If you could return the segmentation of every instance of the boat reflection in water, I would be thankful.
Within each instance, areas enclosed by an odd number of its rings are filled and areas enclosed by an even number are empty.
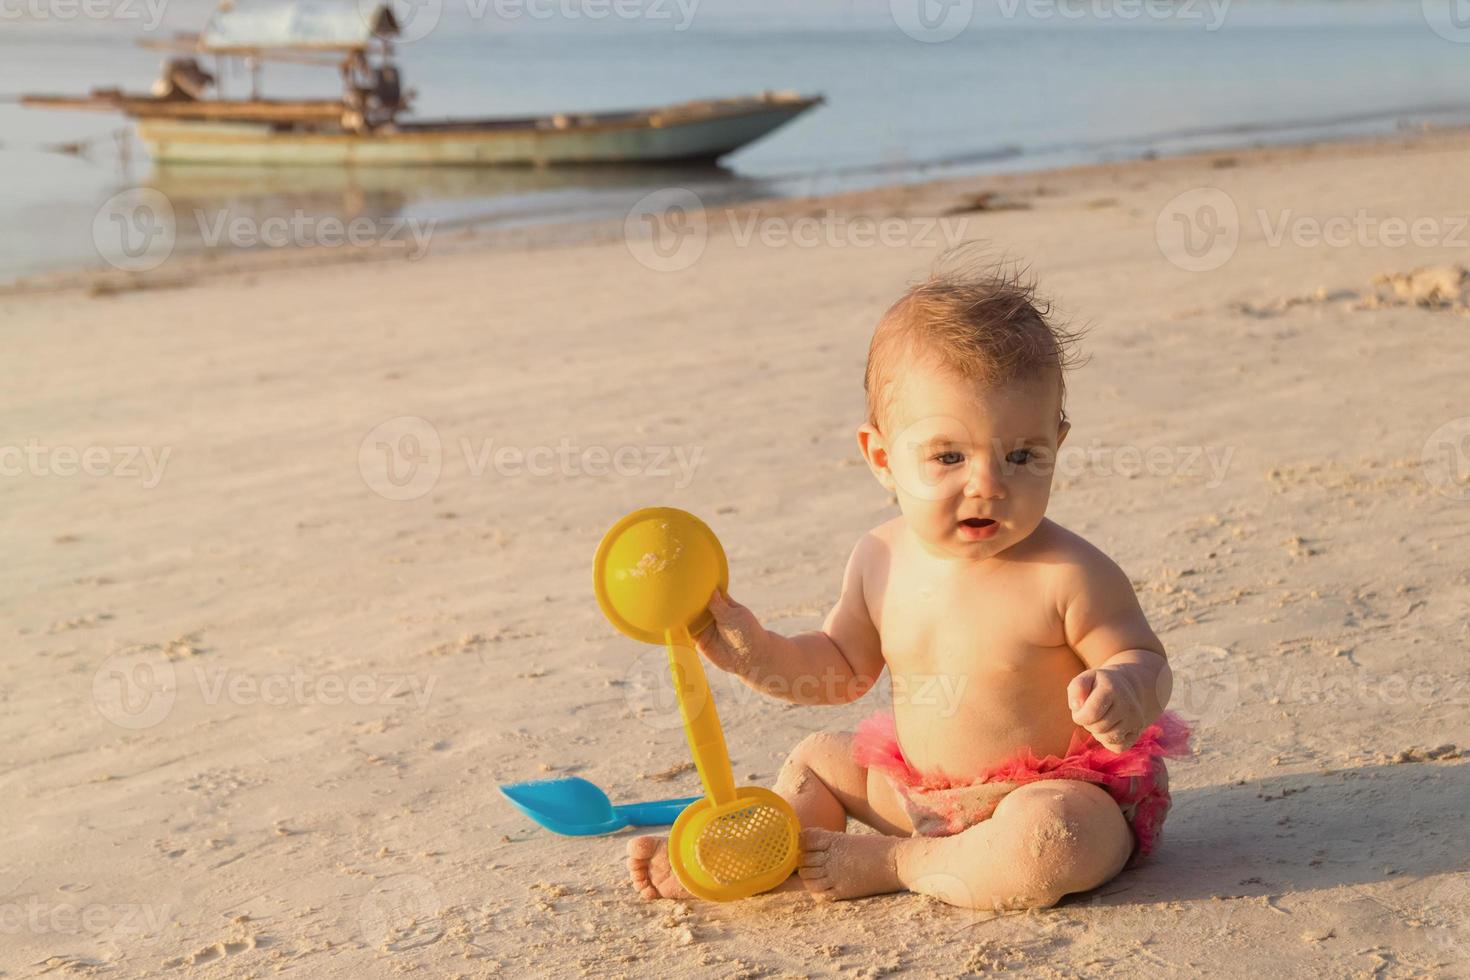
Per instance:
[[[690,192],[705,205],[776,195],[775,186],[763,180],[740,176],[718,165],[638,166],[600,165],[544,168],[306,167],[258,167],[179,164],[157,164],[144,185],[163,194],[172,208],[176,251],[192,252],[322,244],[343,237],[336,227],[351,224],[367,235],[407,237],[406,223],[438,233],[462,229],[491,230],[569,222],[622,219],[646,197],[675,187]]]

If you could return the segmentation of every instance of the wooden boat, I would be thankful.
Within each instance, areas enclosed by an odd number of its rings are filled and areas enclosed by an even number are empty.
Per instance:
[[[217,12],[204,33],[148,46],[245,60],[252,70],[252,94],[247,100],[207,96],[215,77],[201,68],[194,57],[172,58],[151,94],[131,94],[101,88],[84,97],[24,95],[21,102],[32,107],[120,112],[134,120],[139,137],[157,163],[293,166],[488,166],[713,161],[771,132],[823,101],[821,97],[780,92],[621,111],[460,120],[403,120],[414,93],[404,90],[391,57],[391,40],[399,31],[391,9],[384,4],[363,17],[356,6],[310,3]],[[259,98],[259,65],[269,58],[337,67],[344,81],[344,96],[339,99],[285,100]]]

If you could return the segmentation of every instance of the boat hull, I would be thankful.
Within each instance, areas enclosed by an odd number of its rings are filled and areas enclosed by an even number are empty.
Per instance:
[[[769,133],[804,112],[820,100],[804,99],[704,117],[676,118],[666,122],[648,120],[573,122],[560,127],[551,119],[477,124],[407,124],[374,133],[311,132],[259,123],[147,118],[137,119],[138,135],[156,161],[163,163],[226,164],[265,166],[543,166],[573,164],[663,162],[717,159]]]

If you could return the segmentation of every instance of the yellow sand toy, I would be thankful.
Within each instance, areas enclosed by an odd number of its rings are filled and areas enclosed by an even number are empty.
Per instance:
[[[593,582],[601,610],[621,632],[644,643],[666,643],[685,732],[706,796],[683,811],[674,823],[669,840],[669,860],[678,879],[692,894],[710,900],[729,901],[761,893],[779,885],[795,870],[799,854],[798,821],[789,803],[769,790],[751,786],[736,788],[720,722],[691,633],[701,631],[713,621],[706,604],[715,588],[728,589],[728,565],[723,549],[711,529],[694,515],[674,508],[646,508],[625,516],[606,533],[596,553]]]

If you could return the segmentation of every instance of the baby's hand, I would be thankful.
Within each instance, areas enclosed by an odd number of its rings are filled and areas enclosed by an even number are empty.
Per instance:
[[[1074,723],[1088,731],[1105,747],[1116,753],[1122,753],[1136,742],[1145,726],[1144,707],[1128,672],[1117,667],[1102,666],[1084,671],[1072,680],[1068,688],[1068,703]]]
[[[717,588],[707,606],[716,621],[694,638],[696,649],[712,663],[721,669],[745,677],[758,664],[766,646],[768,634],[751,610],[724,595]]]

